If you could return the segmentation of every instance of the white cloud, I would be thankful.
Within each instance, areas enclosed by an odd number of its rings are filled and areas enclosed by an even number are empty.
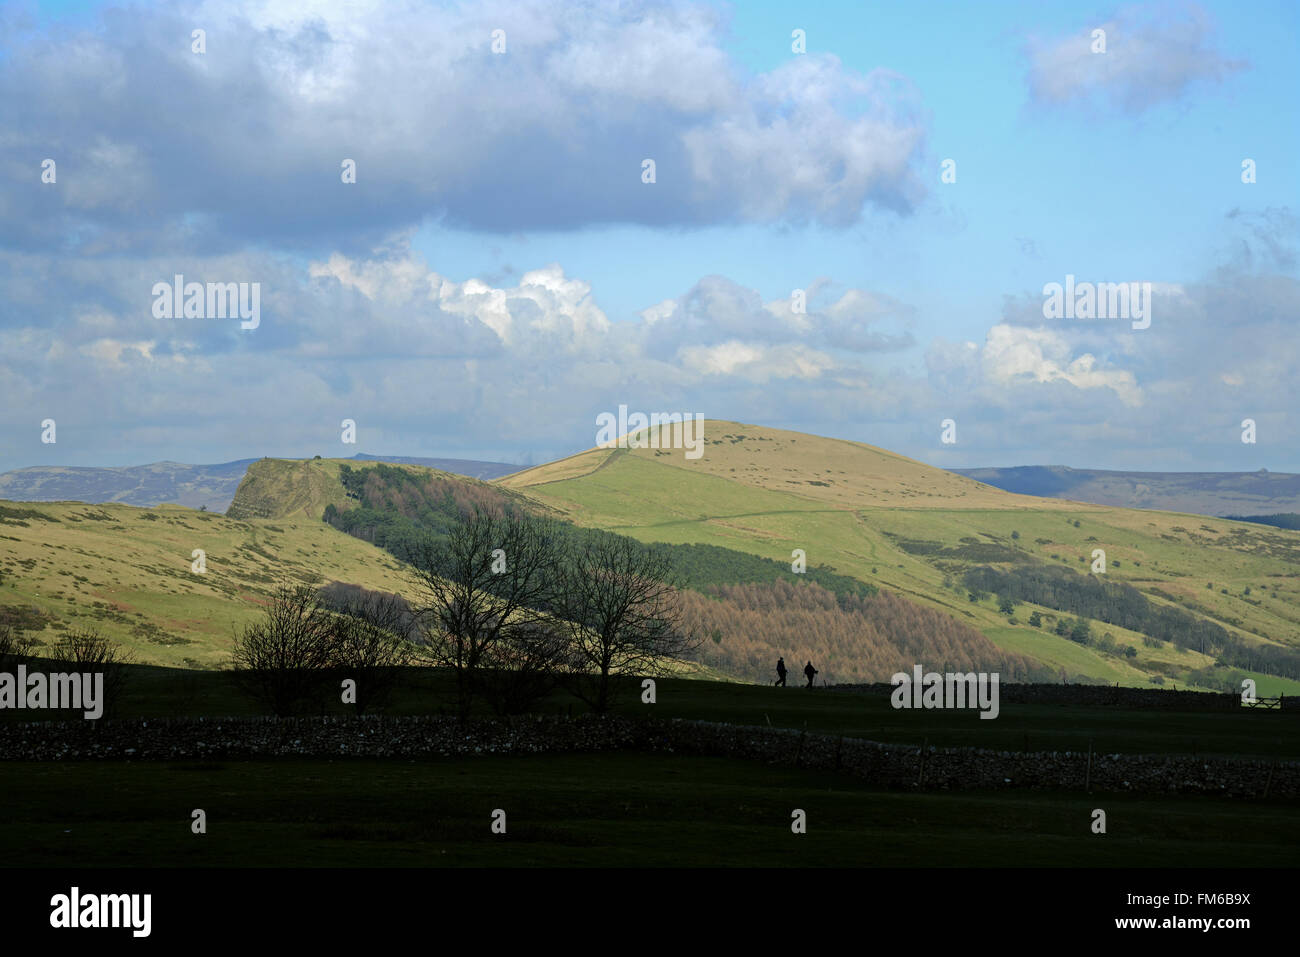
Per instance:
[[[127,360],[140,360],[151,361],[155,359],[153,351],[158,343],[151,341],[127,342],[106,338],[95,340],[81,347],[82,353],[102,363],[117,366],[129,364]],[[180,356],[172,356],[169,361],[184,361]]]
[[[10,328],[0,329],[0,386],[11,424],[0,431],[10,467],[38,462],[26,424],[52,415],[68,430],[57,452],[102,461],[352,453],[336,446],[340,418],[357,419],[366,451],[508,458],[531,448],[541,457],[571,452],[591,441],[592,415],[625,402],[639,408],[691,408],[713,418],[758,421],[861,439],[932,460],[959,454],[968,466],[1032,441],[1029,464],[1055,448],[1055,461],[1114,462],[1160,436],[1170,454],[1223,440],[1224,424],[1256,417],[1272,464],[1294,445],[1300,341],[1294,330],[1300,284],[1290,277],[1219,270],[1211,281],[1162,286],[1152,328],[1135,332],[1124,323],[994,323],[979,342],[930,341],[919,375],[898,347],[915,323],[908,306],[873,290],[845,289],[825,280],[809,282],[806,316],[723,277],[706,276],[680,296],[661,300],[632,321],[611,322],[595,303],[600,290],[552,263],[505,282],[443,276],[398,239],[367,256],[330,255],[304,268],[292,259],[255,251],[233,257],[134,260],[38,257],[0,252],[0,275],[9,275]],[[263,316],[259,329],[244,332],[233,322],[158,320],[151,315],[151,285],[175,271],[200,280],[261,281]],[[963,446],[949,450],[924,444],[944,417],[957,418]]]
[[[477,321],[492,331],[504,346],[519,346],[531,339],[546,338],[553,344],[572,351],[598,342],[609,330],[610,322],[592,300],[590,283],[567,277],[558,263],[524,273],[516,287],[498,288],[474,277],[460,283],[437,274],[409,253],[400,257],[359,261],[337,254],[309,266],[310,276],[335,280],[342,286],[358,290],[376,305],[392,308],[421,302],[432,310]]]
[[[1030,91],[1035,100],[1049,106],[1096,98],[1136,113],[1163,101],[1177,99],[1198,82],[1219,82],[1245,67],[1245,62],[1225,58],[1213,48],[1216,32],[1207,13],[1198,5],[1190,3],[1155,7],[1125,7],[1110,19],[1089,25],[1068,36],[1052,39],[1033,37],[1028,42]],[[1105,30],[1105,52],[1093,53],[1093,30]]]
[[[990,329],[980,357],[987,379],[994,384],[1010,385],[1028,382],[1043,383],[1065,382],[1080,390],[1107,389],[1113,391],[1125,405],[1134,406],[1142,403],[1142,394],[1132,373],[1123,370],[1102,368],[1093,354],[1071,355],[1071,346],[1064,336],[1049,329],[1036,329],[999,323]]]
[[[679,355],[683,364],[688,370],[711,376],[733,376],[760,383],[774,378],[785,379],[816,379],[835,366],[834,360],[827,354],[799,345],[778,347],[766,346],[732,340],[711,346],[684,347]]]

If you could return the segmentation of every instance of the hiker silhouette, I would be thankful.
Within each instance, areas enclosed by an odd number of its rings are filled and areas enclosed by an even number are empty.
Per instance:
[[[808,688],[813,688],[813,682],[815,675],[819,672],[812,665],[810,660],[805,667],[804,672],[808,680]]]
[[[778,678],[775,683],[775,686],[786,687],[786,680],[787,670],[782,656],[778,661],[776,668]]]

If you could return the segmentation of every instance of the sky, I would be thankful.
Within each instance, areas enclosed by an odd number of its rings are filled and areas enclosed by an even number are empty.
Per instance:
[[[853,439],[946,467],[1064,464],[1080,468],[1300,471],[1298,242],[1300,7],[1293,3],[817,3],[410,3],[222,2],[0,4],[0,468],[375,453],[540,463],[594,446],[598,415],[620,409],[687,413]],[[1046,289],[1076,283],[1137,283],[1150,307],[1146,319],[1048,317]],[[189,282],[256,287],[257,321],[183,311]],[[167,289],[183,275],[176,316]]]

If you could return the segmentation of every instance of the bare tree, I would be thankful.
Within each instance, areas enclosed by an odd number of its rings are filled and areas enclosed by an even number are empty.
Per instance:
[[[233,662],[237,679],[244,689],[281,717],[292,714],[321,690],[336,659],[337,628],[334,615],[322,605],[316,587],[286,583],[279,585],[270,603],[266,606],[264,619],[244,628],[234,641]]]
[[[340,675],[353,678],[356,682],[355,710],[359,714],[385,706],[400,679],[403,668],[411,663],[414,649],[404,636],[412,615],[405,601],[396,594],[362,590],[359,594],[342,607],[334,622],[334,665]]]
[[[462,719],[468,716],[475,696],[481,689],[481,670],[493,663],[493,653],[508,657],[508,646],[525,647],[546,619],[545,608],[550,604],[556,545],[550,524],[533,516],[478,509],[450,529],[445,539],[427,541],[407,557],[415,569],[416,598],[414,606],[424,631],[430,662],[454,670],[457,688],[457,711]]]
[[[399,594],[369,589],[356,585],[337,582],[331,582],[321,588],[319,593],[322,603],[331,610],[349,616],[366,620],[409,641],[415,641],[420,635],[420,629],[414,612],[407,601]]]
[[[527,713],[556,688],[571,658],[567,629],[557,622],[548,621],[535,623],[512,630],[487,650],[478,673],[478,686],[495,712],[504,715]]]
[[[94,628],[68,630],[52,647],[50,659],[60,665],[86,672],[103,674],[103,695],[104,701],[103,716],[110,717],[115,713],[120,704],[127,677],[126,666],[131,660],[130,652],[123,652],[119,644],[104,637]]]
[[[34,637],[15,625],[5,622],[0,622],[0,668],[7,669],[30,659],[35,648],[39,643]]]
[[[607,711],[615,695],[617,675],[662,675],[670,673],[668,664],[697,648],[700,641],[682,627],[676,587],[668,560],[632,539],[615,535],[599,535],[571,547],[559,571],[557,616],[564,620],[570,636],[572,665],[568,678],[570,690],[600,713]]]

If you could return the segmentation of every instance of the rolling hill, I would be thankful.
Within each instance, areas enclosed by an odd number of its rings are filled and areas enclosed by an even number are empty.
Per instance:
[[[294,460],[263,459],[251,464],[226,512],[227,516],[234,519],[293,519],[309,521],[320,521],[327,506],[346,507],[347,494],[339,478],[340,468],[347,460],[333,459]]]
[[[0,503],[0,619],[18,623],[49,644],[69,627],[94,627],[127,646],[137,662],[185,667],[218,668],[227,660],[234,629],[257,618],[261,606],[282,576],[301,581],[337,580],[393,591],[405,580],[399,563],[387,553],[316,521],[242,521],[172,505],[148,509],[119,505]],[[194,549],[205,551],[205,573],[192,572]]]
[[[1300,692],[1300,679],[1275,661],[1300,651],[1300,531],[1179,513],[1119,508],[1015,494],[860,443],[727,422],[710,422],[702,458],[690,460],[678,449],[597,449],[486,482],[412,464],[386,465],[357,459],[259,460],[250,464],[225,517],[176,507],[86,506],[66,503],[0,506],[0,607],[46,621],[42,638],[83,617],[131,645],[141,660],[210,668],[225,658],[233,626],[251,617],[277,577],[288,574],[400,592],[408,581],[400,561],[371,542],[418,527],[447,504],[507,498],[578,527],[621,534],[664,549],[711,603],[693,605],[709,636],[699,658],[715,670],[760,677],[778,646],[791,661],[802,657],[801,640],[817,649],[826,680],[858,680],[879,648],[920,648],[924,665],[924,635],[946,635],[955,660],[997,660],[1013,674],[1040,668],[1069,680],[1223,688],[1252,675],[1264,694]],[[1010,609],[969,581],[1002,581],[1024,569],[1058,569],[1054,582],[1084,582],[1098,549],[1105,551],[1105,582],[1131,586],[1151,608],[1144,619],[1165,622],[1165,639],[1158,641],[1090,608],[1092,639],[1072,641],[1068,634],[1081,606],[1021,601]],[[1169,636],[1167,625],[1177,611],[1212,625],[1243,649],[1268,649],[1269,675]],[[191,550],[208,551],[208,575],[189,572]],[[791,573],[797,549],[805,554],[808,573]],[[878,640],[869,637],[873,621],[889,627]],[[867,587],[860,600],[844,581]],[[767,606],[771,595],[783,596],[781,608]]]
[[[1129,583],[1155,604],[1177,606],[1218,623],[1244,642],[1300,650],[1300,533],[1181,513],[1116,508],[1014,494],[868,445],[748,425],[710,421],[702,457],[691,461],[679,450],[640,448],[596,449],[499,479],[497,485],[525,494],[579,524],[605,528],[647,541],[714,544],[789,562],[795,549],[803,549],[807,558],[966,621],[1004,650],[1030,656],[1067,676],[1134,684],[1235,680],[1238,672],[1216,668],[1214,657],[1171,645],[1148,646],[1141,635],[1110,624],[1096,628],[1112,635],[1117,655],[1060,637],[1049,630],[1062,613],[1042,606],[1045,627],[1029,627],[1027,605],[1011,616],[1000,612],[994,597],[972,601],[961,577],[974,566],[1040,563],[1089,572],[1094,548],[1106,551],[1108,580]],[[1261,688],[1300,691],[1297,680],[1256,675]]]
[[[359,459],[261,460],[250,462],[227,516],[174,505],[140,507],[118,504],[0,502],[0,622],[15,622],[48,644],[70,627],[93,627],[124,645],[139,663],[200,668],[220,667],[227,661],[234,631],[258,617],[262,606],[282,578],[307,582],[337,581],[385,591],[402,591],[409,582],[406,567],[389,553],[320,521],[326,505],[349,503],[339,477],[344,467],[371,465]],[[475,480],[413,464],[387,467],[487,488]],[[205,551],[206,572],[192,571],[194,549]]]

